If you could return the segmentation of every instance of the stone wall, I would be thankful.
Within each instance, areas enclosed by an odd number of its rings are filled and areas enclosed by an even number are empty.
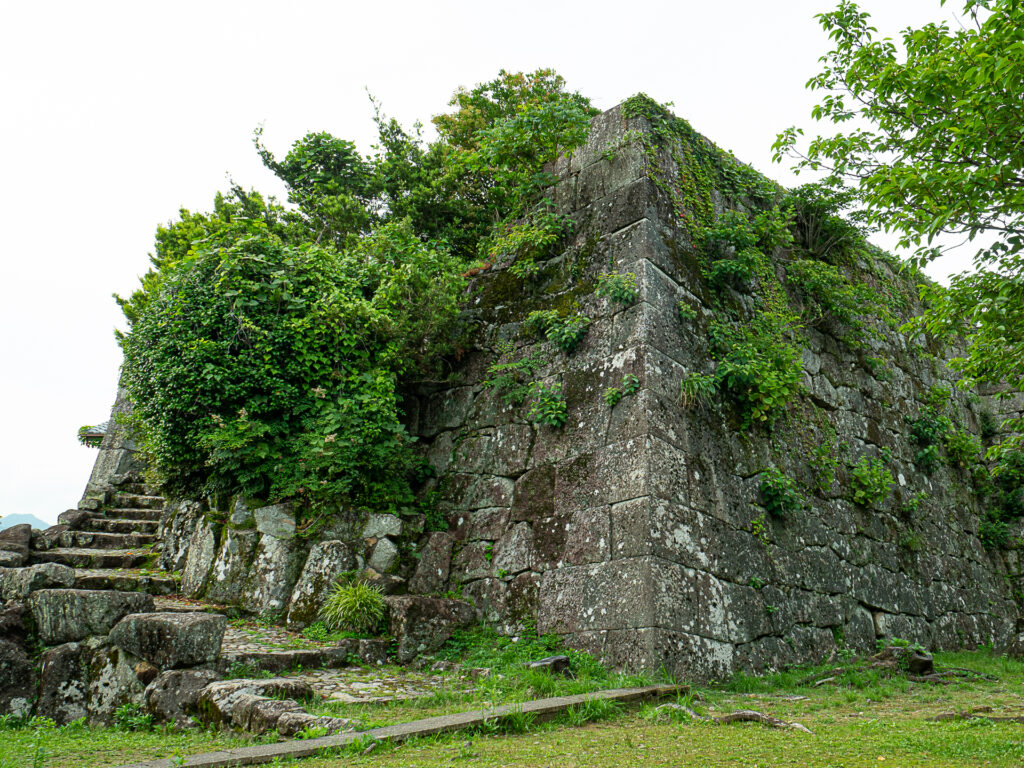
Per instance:
[[[963,470],[944,466],[928,476],[915,466],[906,420],[920,412],[925,391],[937,384],[951,386],[954,375],[925,349],[887,328],[866,354],[886,360],[887,375],[876,377],[860,352],[827,333],[811,330],[803,358],[805,393],[794,406],[794,415],[773,433],[761,427],[741,429],[726,408],[685,408],[678,395],[684,374],[707,369],[710,293],[668,196],[649,174],[655,164],[671,186],[682,173],[664,150],[650,160],[636,137],[651,130],[645,119],[625,119],[618,107],[597,117],[587,146],[557,163],[553,201],[577,223],[569,246],[529,282],[515,278],[500,264],[476,278],[468,302],[480,343],[464,360],[456,383],[409,395],[410,422],[440,474],[436,487],[451,528],[428,538],[416,578],[422,590],[461,589],[488,618],[512,632],[529,621],[618,667],[661,669],[692,678],[719,677],[740,668],[755,671],[822,659],[839,648],[871,649],[879,637],[900,637],[940,649],[991,643],[1004,646],[1016,636],[1020,612],[1004,572],[1021,573],[1017,553],[991,554],[978,542],[978,505]],[[793,478],[807,478],[807,454],[834,430],[848,462],[889,449],[896,488],[879,510],[849,502],[849,468],[841,461],[831,487],[808,498],[808,507],[781,520],[766,515],[759,498],[760,472],[773,464]],[[546,361],[534,378],[562,385],[569,416],[563,430],[529,423],[525,407],[509,407],[486,381],[488,366],[536,353]],[[568,356],[523,332],[520,324],[531,310],[552,308],[583,313],[593,322],[578,349]],[[628,307],[595,296],[597,274],[612,270],[636,275],[640,298]],[[992,402],[958,392],[951,401],[956,421],[977,433],[979,411]],[[641,389],[609,408],[602,391],[619,385],[626,373],[637,376]],[[698,312],[695,320],[681,320],[677,307],[682,300]],[[918,491],[929,494],[916,511],[905,511]],[[714,190],[716,211],[736,205]]]
[[[871,650],[879,637],[901,637],[937,649],[1013,642],[1019,633],[1022,552],[987,552],[978,540],[979,505],[964,471],[944,465],[928,476],[915,466],[907,421],[920,413],[926,391],[955,378],[933,353],[885,326],[866,351],[854,349],[823,330],[809,330],[803,356],[803,393],[776,429],[742,428],[726,406],[684,407],[678,395],[684,374],[709,370],[707,329],[713,302],[685,229],[666,192],[686,173],[664,151],[650,158],[639,139],[652,127],[615,109],[596,117],[586,147],[555,164],[554,205],[576,223],[563,253],[543,264],[536,279],[520,280],[501,263],[477,276],[467,296],[466,313],[478,330],[450,382],[408,391],[404,401],[409,423],[439,475],[428,486],[449,526],[424,532],[424,519],[378,515],[301,531],[287,506],[252,509],[242,500],[173,502],[164,517],[162,567],[181,571],[183,592],[286,617],[295,627],[308,624],[337,572],[368,568],[389,591],[462,592],[485,618],[509,633],[534,624],[617,667],[662,669],[687,678],[708,678],[822,659],[840,648]],[[488,381],[490,365],[535,355],[542,361],[532,378],[563,388],[569,416],[562,430],[530,423],[526,405],[510,406]],[[830,441],[846,447],[829,488],[807,494],[807,507],[779,520],[766,514],[760,498],[760,473],[772,465],[807,484],[809,451]],[[543,309],[577,312],[592,321],[578,348],[568,355],[522,331],[528,312]],[[880,508],[866,508],[849,501],[850,464],[863,456],[877,457],[885,448],[896,487]],[[607,270],[636,275],[638,300],[624,306],[595,295],[598,276]],[[975,433],[982,408],[1020,408],[957,392],[950,405],[956,421]],[[602,393],[635,375],[640,389],[609,408]],[[715,189],[711,194],[717,213],[739,204]],[[865,355],[885,360],[885,377],[866,362]],[[679,317],[680,300],[697,311],[694,320]],[[872,268],[898,284],[889,266],[879,261]],[[922,491],[928,497],[913,510],[911,500]],[[651,178],[656,165],[664,182]]]
[[[96,510],[105,503],[109,495],[120,485],[139,480],[145,464],[136,456],[136,445],[126,421],[131,411],[131,405],[123,388],[118,387],[116,398],[111,413],[106,432],[99,448],[99,452],[84,494],[78,506],[82,509]]]

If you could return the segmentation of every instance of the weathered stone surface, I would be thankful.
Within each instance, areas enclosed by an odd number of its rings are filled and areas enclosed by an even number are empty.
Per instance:
[[[23,566],[27,559],[18,552],[14,551],[0,550],[0,568],[19,568]]]
[[[302,699],[313,697],[313,689],[305,682],[288,678],[269,678],[260,680],[247,679],[229,680],[214,682],[205,687],[200,695],[197,708],[204,722],[215,725],[228,724],[232,722],[234,707],[242,696],[251,696]]]
[[[141,661],[135,665],[134,670],[137,679],[144,685],[148,685],[159,676],[160,670],[157,666],[147,661]]]
[[[25,598],[31,593],[42,589],[68,587],[74,586],[75,580],[75,574],[73,568],[55,563],[41,563],[22,568],[10,569],[0,569],[0,598],[7,600]]]
[[[260,536],[259,532],[254,530],[239,530],[228,528],[223,531],[221,547],[211,570],[205,596],[208,600],[223,604],[238,604],[242,598],[253,563]]]
[[[472,623],[475,619],[475,611],[469,603],[459,600],[410,595],[385,598],[388,611],[388,631],[397,641],[396,659],[401,663],[407,663],[421,653],[429,653],[439,649],[455,630]]]
[[[145,688],[144,697],[146,711],[154,716],[155,721],[173,723],[181,728],[196,725],[191,716],[196,713],[200,695],[207,686],[219,678],[216,671],[205,669],[188,669],[186,670],[170,670],[162,673]]]
[[[184,613],[168,612],[126,615],[110,632],[110,640],[128,652],[153,664],[162,669],[197,666],[216,661],[228,620],[223,615],[198,612]]]
[[[446,589],[450,571],[454,541],[454,537],[446,532],[435,532],[428,535],[422,547],[420,560],[413,577],[409,583],[409,591],[422,594],[441,592]]]
[[[392,573],[380,573],[371,568],[366,568],[360,577],[367,583],[379,589],[384,595],[403,594],[407,591],[407,584],[406,580]]]
[[[276,720],[276,727],[279,734],[285,737],[292,737],[304,730],[323,730],[325,735],[352,730],[355,721],[343,718],[338,718],[327,716],[317,716],[304,712],[285,712]]]
[[[296,528],[295,515],[290,505],[284,504],[278,504],[254,509],[252,513],[256,527],[262,534],[284,540],[294,539]]]
[[[387,536],[398,537],[402,535],[403,527],[401,519],[395,515],[371,513],[363,530],[362,535],[363,539],[379,539]]]
[[[158,564],[163,570],[171,572],[186,570],[194,534],[197,527],[202,523],[204,506],[201,502],[185,500],[166,505],[161,517],[160,527],[162,547]],[[194,561],[190,579],[196,580],[201,566],[198,561]],[[196,593],[194,584],[190,582],[191,595]]]
[[[265,613],[278,614],[285,610],[289,599],[301,572],[305,559],[306,550],[302,548],[298,540],[281,538],[265,533],[260,539],[241,601],[242,607],[251,612],[261,614]]]
[[[396,545],[386,537],[377,541],[373,548],[373,552],[367,563],[368,567],[372,568],[380,573],[387,573],[394,567],[398,559],[399,551]]]
[[[342,541],[332,540],[317,543],[311,550],[307,558],[301,574],[289,600],[287,618],[287,624],[290,629],[300,629],[315,621],[317,616],[337,577],[343,572],[354,569],[355,561],[350,548]]]
[[[62,542],[67,538],[67,533],[73,529],[67,525],[59,524],[50,527],[43,531],[33,531],[31,543],[32,549],[44,551],[58,546],[62,546]]]
[[[83,525],[91,516],[89,511],[78,509],[71,509],[63,512],[58,516],[58,524],[67,526],[68,529],[75,530],[81,529]]]
[[[570,658],[565,655],[556,655],[535,660],[527,663],[525,667],[529,669],[546,671],[552,674],[564,674],[570,671]]]
[[[39,693],[36,714],[51,718],[60,725],[86,716],[91,724],[109,725],[115,711],[126,703],[141,703],[144,687],[133,672],[136,661],[119,648],[108,643],[105,638],[94,637],[82,642],[66,643],[47,650],[41,658]]]
[[[305,713],[299,702],[289,699],[273,699],[250,694],[240,694],[235,701],[232,713],[232,725],[238,729],[259,735],[271,730],[275,730],[279,719],[286,714]]]
[[[13,565],[17,566],[23,565],[27,561],[30,549],[32,530],[32,526],[26,523],[12,526],[0,531],[0,551],[14,553],[20,557],[20,561]]]
[[[45,589],[31,593],[29,603],[41,642],[46,645],[56,645],[84,639],[91,635],[106,635],[125,615],[153,610],[154,603],[151,595],[131,592],[65,589]]]
[[[181,585],[182,594],[192,597],[199,596],[203,594],[209,582],[211,571],[217,555],[220,527],[206,520],[197,520],[185,550],[185,562],[182,570]]]
[[[27,632],[24,625],[25,613],[23,603],[12,601],[0,609],[0,715],[12,714],[16,717],[23,717],[29,714],[31,703],[35,696],[36,680],[36,665],[28,656],[26,645]]]

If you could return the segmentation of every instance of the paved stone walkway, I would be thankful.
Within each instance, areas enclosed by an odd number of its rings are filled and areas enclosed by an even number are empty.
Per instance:
[[[473,691],[474,681],[467,675],[454,675],[444,676],[427,673],[418,673],[398,668],[388,668],[384,670],[371,670],[355,667],[315,670],[278,675],[278,677],[297,679],[307,682],[317,694],[329,701],[359,704],[376,704],[414,699],[430,695],[440,690],[466,692]]]
[[[175,768],[176,764],[191,768],[223,768],[271,763],[275,760],[284,760],[315,756],[322,750],[343,747],[357,740],[368,739],[400,742],[409,738],[456,731],[480,725],[489,720],[499,719],[517,712],[531,713],[541,720],[552,717],[589,700],[600,699],[622,702],[646,701],[676,695],[687,690],[685,686],[662,685],[639,688],[610,690],[581,695],[549,698],[524,703],[431,718],[359,732],[340,734],[318,738],[226,750],[192,756],[183,763],[174,763],[170,758],[122,766],[118,768]]]

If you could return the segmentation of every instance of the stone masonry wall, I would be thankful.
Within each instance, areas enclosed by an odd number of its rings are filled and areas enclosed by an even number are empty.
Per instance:
[[[535,620],[538,631],[556,633],[618,667],[662,669],[690,678],[720,677],[738,669],[759,671],[824,658],[838,648],[872,649],[878,637],[900,637],[940,649],[1011,641],[1018,631],[1019,553],[990,554],[979,543],[977,504],[961,471],[944,466],[928,477],[915,466],[906,427],[928,388],[955,380],[943,364],[892,331],[868,353],[887,359],[888,377],[876,378],[859,353],[826,333],[810,331],[810,347],[803,352],[805,431],[772,441],[760,426],[742,431],[721,408],[685,408],[679,401],[680,380],[707,359],[708,290],[668,198],[648,174],[648,160],[635,136],[651,129],[643,119],[625,119],[617,108],[596,117],[588,145],[556,165],[555,205],[577,223],[566,251],[545,264],[536,280],[517,280],[500,264],[476,278],[468,302],[480,343],[463,358],[457,382],[411,392],[405,401],[412,427],[439,473],[435,488],[451,529],[425,536],[413,585],[422,592],[461,589],[487,617],[510,633]],[[849,474],[841,464],[831,488],[808,499],[808,508],[780,521],[765,515],[759,503],[759,472],[774,464],[793,477],[806,476],[806,455],[833,429],[852,460],[888,449],[897,486],[881,510],[865,509],[845,499]],[[535,378],[562,386],[569,410],[564,430],[532,425],[524,407],[508,406],[486,382],[488,366],[538,353],[546,360]],[[574,309],[593,321],[577,350],[568,356],[522,332],[520,325],[531,309]],[[636,274],[640,299],[625,307],[594,295],[597,275],[610,270]],[[961,424],[977,433],[979,411],[988,401],[956,392],[952,405]],[[601,394],[629,373],[639,378],[640,390],[609,408]],[[680,171],[663,152],[655,160],[670,181]],[[699,311],[696,321],[681,321],[677,308],[681,299]],[[928,498],[909,518],[902,506],[921,490]],[[714,192],[719,213],[729,201]]]

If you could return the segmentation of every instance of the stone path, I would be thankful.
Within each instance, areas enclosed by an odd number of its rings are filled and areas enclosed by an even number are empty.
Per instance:
[[[688,689],[684,686],[661,685],[639,688],[610,690],[575,696],[557,697],[498,707],[488,710],[477,710],[451,715],[428,718],[407,723],[358,732],[340,734],[318,738],[226,750],[192,756],[183,763],[176,763],[170,758],[122,766],[118,768],[173,768],[178,765],[194,768],[223,768],[270,763],[274,761],[316,756],[321,750],[343,747],[355,741],[364,739],[402,741],[411,738],[461,730],[472,727],[519,712],[533,714],[540,720],[552,717],[589,700],[607,700],[621,702],[647,701],[680,694]]]
[[[403,669],[392,668],[381,671],[352,667],[345,668],[312,670],[278,675],[283,678],[300,680],[309,684],[316,694],[329,701],[356,704],[378,704],[397,701],[404,701],[428,696],[442,690],[448,691],[471,692],[475,682],[467,676],[444,676],[426,673],[409,672]]]

